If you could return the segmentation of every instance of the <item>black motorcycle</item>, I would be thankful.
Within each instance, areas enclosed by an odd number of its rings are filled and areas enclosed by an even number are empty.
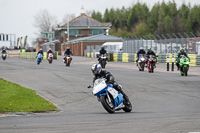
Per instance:
[[[7,54],[8,53],[2,53],[2,59],[5,60],[6,60]]]
[[[99,60],[99,64],[103,67],[101,68],[105,68],[105,67],[107,63],[107,55],[105,53],[104,55],[100,55]]]

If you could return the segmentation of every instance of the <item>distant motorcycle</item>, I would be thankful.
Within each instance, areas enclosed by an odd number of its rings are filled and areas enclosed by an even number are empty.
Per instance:
[[[156,62],[157,61],[156,56],[152,55],[150,55],[148,59],[147,65],[149,72],[149,73],[153,73],[154,71],[155,66]]]
[[[65,66],[70,66],[71,60],[71,56],[67,55],[66,57],[65,55],[65,58],[64,63],[67,65]]]
[[[48,56],[48,62],[51,63],[52,63],[53,59],[53,53],[49,53]]]
[[[7,55],[6,53],[2,53],[2,58],[5,62]]]
[[[96,79],[94,83],[93,92],[94,96],[97,96],[98,101],[101,102],[101,103],[106,111],[109,113],[116,113],[114,112],[122,109],[126,112],[131,112],[132,110],[132,106],[129,100],[127,105],[126,103],[125,105],[125,98],[124,100],[123,95],[113,88],[113,85],[109,84],[107,85],[105,81],[107,81],[106,80],[102,78],[100,79]],[[89,88],[91,88],[90,84],[88,87]]]
[[[37,56],[37,63],[38,65],[42,62],[43,56],[40,52]]]
[[[181,55],[179,64],[181,76],[185,76],[183,75],[187,76],[188,75],[189,65],[189,60],[186,56],[182,55]]]
[[[106,68],[105,67],[107,63],[107,57],[105,53],[104,55],[100,55],[99,64],[101,64],[102,68]]]
[[[138,65],[139,71],[144,71],[145,63],[146,63],[146,59],[144,55],[145,54],[140,54],[139,56],[138,63],[137,61]]]

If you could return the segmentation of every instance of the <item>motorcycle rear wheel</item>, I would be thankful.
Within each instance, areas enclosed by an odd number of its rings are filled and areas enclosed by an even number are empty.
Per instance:
[[[37,64],[39,65],[41,61],[41,59],[38,59]]]
[[[101,61],[101,64],[102,68],[105,68],[106,62],[105,61]]]
[[[125,107],[122,109],[126,112],[131,112],[132,110],[132,105],[130,101],[129,100],[129,104],[125,104]]]
[[[107,95],[102,95],[100,98],[102,104],[105,110],[109,113],[115,113],[115,107],[113,99],[111,99],[112,103],[110,103],[109,104]]]

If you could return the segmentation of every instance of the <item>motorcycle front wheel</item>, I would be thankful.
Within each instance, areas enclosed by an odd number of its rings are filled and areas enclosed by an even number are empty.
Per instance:
[[[153,74],[154,70],[154,64],[152,62],[151,67],[151,71]]]
[[[143,63],[141,63],[141,69],[142,67],[141,71],[144,71],[144,68],[145,64]]]
[[[186,67],[185,66],[184,71],[185,76],[188,76],[188,67]]]
[[[108,95],[102,95],[100,98],[102,104],[105,110],[109,113],[115,113],[115,110],[114,101],[115,100],[111,99],[111,103],[110,104],[107,96]]]
[[[39,65],[41,61],[41,59],[38,59],[37,64]]]

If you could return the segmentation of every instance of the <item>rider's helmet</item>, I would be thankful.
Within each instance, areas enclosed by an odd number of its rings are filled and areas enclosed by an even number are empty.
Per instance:
[[[101,50],[104,50],[104,46],[103,47],[102,45]]]
[[[182,53],[184,53],[185,52],[183,47],[180,51]]]
[[[148,48],[148,51],[151,52],[151,48]]]
[[[96,75],[100,74],[100,73],[102,70],[102,68],[100,64],[96,64],[92,65],[92,66],[91,70],[94,75]]]
[[[67,50],[70,50],[69,46],[68,48],[67,46]]]
[[[42,49],[39,50],[42,51]]]
[[[143,47],[140,47],[140,51],[143,51],[144,50]]]
[[[49,48],[49,51],[51,51],[51,48]]]

